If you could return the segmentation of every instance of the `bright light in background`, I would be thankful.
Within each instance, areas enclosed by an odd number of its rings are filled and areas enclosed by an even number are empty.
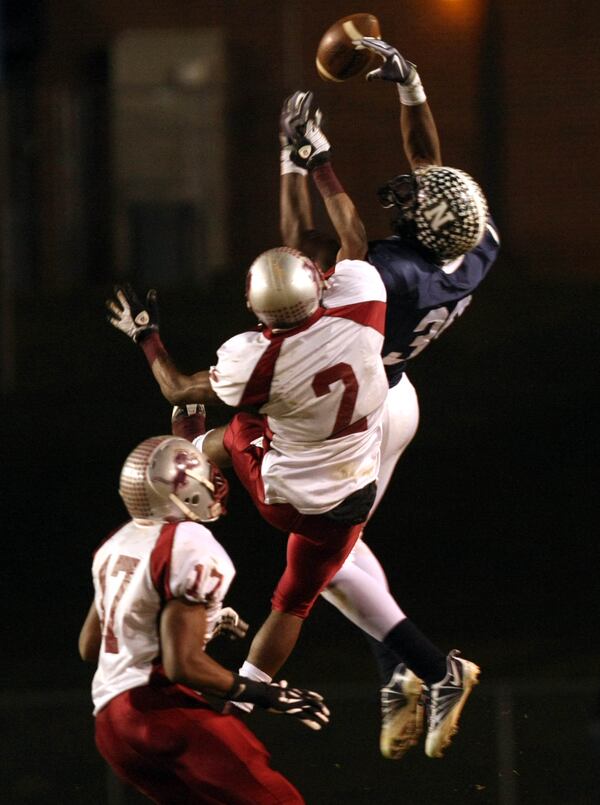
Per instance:
[[[491,0],[433,0],[432,4],[435,8],[435,12],[446,21],[461,25],[469,25],[478,24],[482,16],[486,6]]]

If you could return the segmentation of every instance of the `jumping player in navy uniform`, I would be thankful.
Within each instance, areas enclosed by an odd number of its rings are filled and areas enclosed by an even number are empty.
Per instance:
[[[412,172],[392,178],[377,193],[383,206],[394,211],[393,236],[368,242],[362,224],[349,212],[351,203],[332,168],[329,142],[321,130],[321,111],[312,109],[312,92],[296,92],[285,101],[281,117],[281,230],[286,244],[304,250],[326,270],[333,263],[337,242],[314,229],[308,175],[325,201],[337,235],[351,225],[358,252],[380,271],[388,296],[383,357],[390,388],[384,428],[378,490],[372,515],[388,485],[396,463],[416,432],[419,416],[417,395],[406,373],[407,364],[461,315],[498,255],[499,237],[480,186],[465,172],[442,165],[437,129],[416,68],[383,40],[365,38],[355,43],[376,52],[383,64],[366,77],[394,82],[399,92],[401,139]],[[477,680],[479,668],[452,651],[446,657],[406,616],[389,592],[385,572],[371,550],[362,539],[322,595],[371,637],[384,684],[381,690],[382,724],[380,747],[385,757],[398,760],[416,742],[422,729],[423,701],[426,713],[426,754],[439,758],[450,741],[466,699]],[[398,654],[398,641],[404,646]]]

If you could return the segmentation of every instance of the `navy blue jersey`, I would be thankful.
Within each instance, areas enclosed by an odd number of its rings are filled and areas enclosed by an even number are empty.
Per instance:
[[[404,371],[408,360],[414,357],[436,338],[461,314],[471,301],[472,295],[496,259],[499,249],[499,241],[495,224],[489,219],[485,234],[478,246],[459,259],[445,267],[445,271],[414,248],[401,242],[398,236],[370,242],[367,259],[379,271],[387,291],[387,307],[384,345],[382,354],[390,386],[397,385]],[[451,271],[457,262],[459,267]]]

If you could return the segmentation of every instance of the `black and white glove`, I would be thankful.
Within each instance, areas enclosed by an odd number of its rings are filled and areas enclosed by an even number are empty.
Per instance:
[[[286,681],[275,683],[258,682],[245,677],[234,674],[235,679],[234,685],[228,695],[229,701],[247,702],[258,705],[269,712],[291,716],[299,720],[310,729],[319,730],[329,723],[330,712],[325,704],[322,696],[315,692],[297,688],[290,688]]]
[[[310,91],[297,91],[284,100],[280,116],[280,141],[282,145],[292,145],[299,135],[303,133],[307,123],[311,115],[310,110],[313,99],[313,93]]]
[[[294,173],[306,175],[307,170],[294,162],[291,157],[294,150],[293,139],[297,128],[305,126],[309,115],[310,103],[306,104],[307,92],[298,91],[284,100],[280,115],[279,130],[280,152],[280,175]]]
[[[328,140],[321,129],[322,114],[319,109],[311,110],[314,97],[311,91],[297,91],[284,102],[280,119],[280,139],[283,148],[287,149],[290,161],[301,169],[310,170],[328,161],[330,157],[330,145]]]
[[[106,305],[108,312],[108,321],[115,327],[123,332],[136,343],[138,343],[153,332],[158,332],[159,328],[158,319],[158,313],[157,294],[155,290],[149,290],[146,296],[145,304],[140,301],[132,287],[128,284],[115,287],[115,298],[107,300]]]
[[[236,611],[230,607],[226,607],[221,610],[219,618],[214,628],[211,636],[211,640],[220,635],[224,635],[232,640],[245,637],[248,629],[248,624],[242,620]]]
[[[354,47],[367,49],[381,57],[383,64],[379,67],[367,73],[366,78],[370,81],[378,79],[389,81],[396,83],[401,104],[409,106],[420,105],[426,101],[426,97],[420,77],[414,64],[403,57],[397,49],[380,39],[372,37],[364,37],[353,41]]]
[[[416,66],[404,58],[397,49],[380,39],[372,37],[364,37],[353,41],[354,47],[361,47],[369,50],[383,59],[383,65],[367,73],[366,78],[370,81],[376,79],[391,81],[401,84],[408,84],[416,73]]]

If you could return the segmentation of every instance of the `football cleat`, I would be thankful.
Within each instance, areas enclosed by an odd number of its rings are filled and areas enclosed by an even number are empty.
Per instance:
[[[174,406],[171,418],[171,429],[174,436],[186,439],[191,442],[196,438],[206,432],[206,417],[205,406],[201,404],[189,404],[181,406]]]
[[[426,755],[433,758],[442,757],[444,751],[457,731],[460,715],[473,686],[478,683],[479,667],[474,663],[461,658],[459,650],[452,650],[446,658],[447,673],[443,679],[425,689],[425,706],[427,725],[425,748]]]
[[[380,738],[380,750],[383,756],[389,759],[398,760],[402,758],[406,751],[416,744],[423,728],[423,707],[421,701],[423,682],[403,664],[399,664],[396,668],[387,685],[381,689],[380,696],[382,719]]]

